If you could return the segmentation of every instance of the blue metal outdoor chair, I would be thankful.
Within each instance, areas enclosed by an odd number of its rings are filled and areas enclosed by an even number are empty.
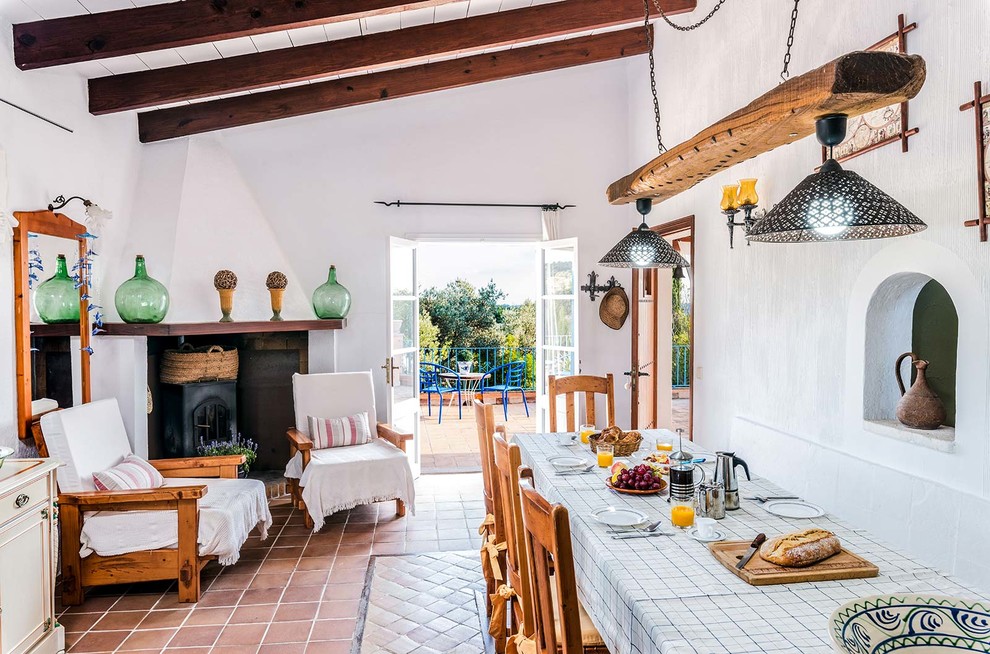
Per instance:
[[[433,392],[440,396],[438,424],[442,423],[442,413],[444,402],[444,394],[456,393],[460,420],[462,415],[461,389],[462,385],[460,375],[454,370],[440,364],[427,362],[420,362],[420,392],[428,395],[428,416],[432,416],[432,405],[431,400]],[[454,386],[444,385],[446,380],[441,375],[442,373],[453,375]]]
[[[525,392],[523,386],[526,369],[526,362],[521,360],[501,365],[486,372],[479,382],[477,393],[496,392],[501,394],[505,419],[508,420],[508,392],[513,391],[520,391],[527,417],[529,413]]]

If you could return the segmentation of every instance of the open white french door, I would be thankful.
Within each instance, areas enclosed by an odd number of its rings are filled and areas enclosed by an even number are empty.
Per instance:
[[[537,304],[537,353],[536,372],[538,431],[549,432],[549,405],[547,395],[547,380],[549,375],[564,376],[578,374],[579,370],[578,356],[577,283],[577,238],[540,242],[538,253],[540,286],[540,300]],[[565,424],[559,416],[558,424]],[[563,402],[557,409],[563,411]]]
[[[418,477],[420,473],[420,448],[419,427],[420,421],[419,378],[419,333],[418,326],[419,306],[417,282],[417,242],[391,237],[389,247],[388,267],[389,293],[387,316],[387,357],[384,365],[388,404],[388,419],[393,428],[402,433],[413,434],[415,439],[407,443],[407,451],[414,476]]]

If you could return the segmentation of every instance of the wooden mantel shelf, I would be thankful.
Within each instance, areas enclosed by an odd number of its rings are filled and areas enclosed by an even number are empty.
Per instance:
[[[334,320],[305,320],[226,322],[137,324],[117,323],[105,323],[103,327],[106,331],[98,336],[180,336],[267,333],[337,330],[346,328],[346,319]],[[74,323],[66,325],[31,324],[31,335],[38,337],[67,336],[78,335],[78,325]]]

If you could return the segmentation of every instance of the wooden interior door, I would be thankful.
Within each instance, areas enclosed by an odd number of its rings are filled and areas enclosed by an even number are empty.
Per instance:
[[[631,412],[630,423],[631,429],[651,429],[657,427],[659,410],[656,372],[658,368],[659,340],[658,330],[659,324],[658,304],[656,301],[659,273],[657,269],[632,269],[632,296],[631,300],[632,336],[630,370],[626,373],[631,394]]]

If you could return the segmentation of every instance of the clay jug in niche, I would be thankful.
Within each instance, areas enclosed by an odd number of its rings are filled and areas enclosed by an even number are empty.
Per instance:
[[[946,419],[946,410],[938,395],[931,389],[926,380],[926,372],[929,362],[918,358],[914,353],[909,352],[901,355],[895,363],[895,376],[902,396],[896,407],[896,417],[903,424],[914,429],[931,430],[939,428]],[[906,390],[901,375],[901,365],[903,360],[909,356],[916,370],[916,379],[911,388]]]

